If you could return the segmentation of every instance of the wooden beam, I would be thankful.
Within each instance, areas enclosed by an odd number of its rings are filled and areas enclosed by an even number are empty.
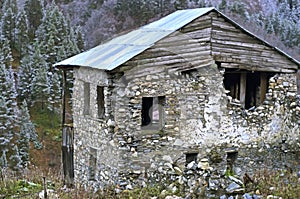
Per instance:
[[[297,94],[300,95],[300,69],[298,69],[297,74]]]
[[[240,76],[240,101],[242,106],[245,107],[246,93],[246,88],[247,74],[245,73],[241,73]]]
[[[67,88],[66,83],[66,70],[63,70],[62,73],[63,73],[62,78],[62,85],[63,89],[62,90],[62,125],[65,125],[66,121],[66,106],[67,102],[66,95],[67,92],[66,91]]]
[[[263,102],[265,99],[267,91],[267,74],[262,72],[260,76],[260,90],[261,88],[260,93],[260,103],[264,103]]]

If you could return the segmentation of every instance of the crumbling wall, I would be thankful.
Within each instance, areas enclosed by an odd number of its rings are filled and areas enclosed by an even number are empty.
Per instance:
[[[271,148],[275,145],[281,149],[288,151],[299,142],[299,102],[296,95],[296,80],[294,74],[278,74],[270,79],[268,92],[264,104],[251,110],[244,110],[239,102],[227,96],[223,84],[223,74],[216,65],[212,64],[211,66],[181,73],[174,73],[164,72],[144,75],[137,78],[126,78],[126,73],[122,76],[111,81],[109,76],[103,71],[88,69],[84,68],[75,72],[74,92],[73,96],[74,112],[74,142],[75,146],[74,150],[75,178],[78,182],[85,184],[92,184],[96,187],[101,187],[108,184],[117,184],[129,189],[134,185],[143,185],[164,179],[169,181],[169,173],[179,176],[176,172],[183,172],[188,164],[187,160],[189,155],[195,155],[194,159],[197,163],[204,158],[208,158],[209,163],[216,163],[212,158],[212,149],[216,148],[225,149],[230,147],[241,148],[250,148],[267,147]],[[165,96],[164,114],[164,128],[157,130],[142,130],[141,121],[142,97]],[[105,86],[105,118],[97,119],[96,89],[97,85]],[[91,97],[91,110],[90,115],[83,115],[83,82],[90,82]],[[89,171],[90,147],[97,150],[97,166],[94,179],[89,179]],[[226,169],[226,153],[219,152],[220,160],[217,164],[219,168]],[[245,155],[240,153],[241,158]]]
[[[231,140],[239,144],[249,144],[255,142],[265,142],[271,144],[281,144],[293,146],[299,141],[299,112],[300,107],[299,104],[299,99],[297,96],[297,87],[295,74],[277,74],[269,79],[269,88],[265,100],[262,105],[250,110],[246,110],[242,109],[238,101],[235,100],[231,100],[228,105],[229,113],[232,122],[231,133],[227,140]]]
[[[116,107],[114,117],[116,121],[115,132],[118,138],[118,143],[121,148],[120,162],[122,166],[119,170],[123,179],[122,184],[127,185],[134,183],[142,184],[147,181],[145,176],[151,176],[155,179],[159,179],[156,173],[165,174],[167,169],[175,173],[173,164],[182,170],[187,165],[186,158],[187,154],[197,154],[197,161],[208,156],[212,148],[219,147],[225,148],[232,147],[242,148],[246,146],[256,147],[262,143],[270,144],[268,146],[278,145],[288,149],[291,145],[297,145],[299,137],[299,102],[296,97],[296,80],[294,74],[278,74],[271,78],[265,102],[261,105],[250,110],[243,109],[239,101],[229,98],[223,86],[223,75],[214,63],[210,67],[201,68],[195,71],[179,74],[160,73],[156,74],[149,74],[138,78],[128,79],[121,81],[123,85],[119,87],[117,82],[115,83]],[[141,108],[142,98],[151,96],[165,96],[166,100],[165,111],[165,125],[163,129],[144,132],[141,127]]]

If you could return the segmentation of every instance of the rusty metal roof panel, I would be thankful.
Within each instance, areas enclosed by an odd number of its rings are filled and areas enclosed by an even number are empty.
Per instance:
[[[89,67],[106,70],[112,70],[117,67],[149,48],[153,45],[158,41],[177,30],[186,25],[195,19],[210,11],[215,8],[200,8],[196,9],[179,10],[157,21],[153,22],[138,29],[130,32],[126,34],[115,38],[105,43],[95,47],[89,50],[79,54],[55,64],[55,66],[82,66]]]

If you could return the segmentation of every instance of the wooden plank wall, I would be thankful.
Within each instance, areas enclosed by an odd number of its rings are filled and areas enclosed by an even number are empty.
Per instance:
[[[215,12],[213,12],[208,15],[212,17],[212,54],[215,60],[224,63],[222,66],[232,68],[238,67],[242,69],[276,72],[295,72],[295,69],[297,69],[297,65],[292,62],[285,56],[281,54],[273,48],[270,47],[257,39],[231,24],[230,22],[226,21],[224,17],[219,15]]]
[[[126,72],[127,78],[144,76],[150,74],[154,74],[166,71],[170,72],[177,71],[183,71],[195,69],[211,65],[215,61],[220,62],[222,67],[229,68],[237,68],[255,71],[276,72],[295,72],[298,66],[286,57],[256,38],[236,27],[222,16],[215,12],[213,12],[198,18],[179,30],[175,32],[158,42],[153,46],[134,58],[124,64],[115,71]],[[129,70],[133,68],[135,70]]]
[[[123,71],[127,71],[126,78],[134,77],[138,77],[152,74],[156,74],[165,71],[169,72],[182,71],[196,69],[200,67],[209,66],[213,62],[211,54],[211,47],[210,43],[211,33],[211,17],[207,16],[204,16],[191,23],[180,30],[175,32],[158,42],[152,47],[142,53],[126,63],[118,70]],[[130,70],[133,66],[135,70]]]

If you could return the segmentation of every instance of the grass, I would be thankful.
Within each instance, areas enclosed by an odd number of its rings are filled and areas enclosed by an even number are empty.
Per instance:
[[[285,199],[293,199],[300,198],[300,179],[297,175],[296,172],[292,172],[288,170],[278,171],[263,170],[259,172],[254,175],[254,178],[256,182],[255,186],[251,188],[259,192],[265,196],[272,195],[284,198]]]
[[[38,167],[46,172],[50,169],[54,169],[59,170],[61,165],[61,139],[62,141],[61,132],[61,123],[60,114],[56,113],[57,112],[52,112],[46,108],[42,109],[40,104],[36,104],[30,109],[30,113],[32,121],[35,125],[39,136],[39,139],[44,147],[40,150],[37,150],[32,147],[30,151],[30,160],[33,165]]]
[[[43,109],[38,105],[31,108],[30,112],[32,119],[32,120],[36,125],[37,131],[39,132],[40,136],[46,135],[50,135],[51,137],[56,139],[61,136],[60,126],[61,121],[60,116],[58,113],[54,112],[51,111],[46,108]]]

